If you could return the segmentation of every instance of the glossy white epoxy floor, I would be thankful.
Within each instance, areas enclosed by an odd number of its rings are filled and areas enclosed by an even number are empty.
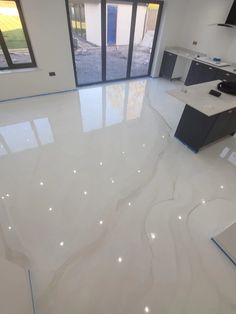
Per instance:
[[[36,314],[136,314],[140,313],[171,314],[236,314],[236,269],[209,239],[236,220],[236,138],[229,137],[203,150],[197,156],[175,139],[173,135],[184,106],[164,93],[176,85],[160,79],[147,79],[86,88],[73,92],[10,102],[0,103],[0,196],[0,256],[31,270]]]

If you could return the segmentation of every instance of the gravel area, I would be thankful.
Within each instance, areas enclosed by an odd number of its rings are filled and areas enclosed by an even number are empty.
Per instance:
[[[78,81],[79,85],[98,82],[101,81],[101,47],[91,47],[89,48],[82,48],[75,50],[75,59],[77,70]],[[126,77],[127,66],[128,46],[107,46],[107,80],[121,79]],[[133,58],[131,70],[131,76],[139,76],[148,74],[148,69],[150,57],[150,49],[141,47],[137,45],[134,48]]]

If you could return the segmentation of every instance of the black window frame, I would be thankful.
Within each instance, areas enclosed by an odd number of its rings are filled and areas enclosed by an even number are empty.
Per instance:
[[[27,63],[20,63],[14,64],[12,61],[10,53],[2,33],[1,28],[0,31],[0,47],[2,51],[6,61],[7,65],[7,67],[1,67],[0,65],[0,71],[5,70],[19,69],[32,68],[37,67],[36,61],[34,55],[30,39],[25,21],[23,14],[23,12],[19,0],[0,0],[3,1],[10,1],[15,2],[17,10],[18,10],[19,16],[21,22],[22,28],[22,30],[24,34],[27,45],[27,46],[31,60],[31,62]]]

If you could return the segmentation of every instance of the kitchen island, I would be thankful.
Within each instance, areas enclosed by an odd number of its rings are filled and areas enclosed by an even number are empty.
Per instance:
[[[209,94],[210,89],[217,90],[217,86],[220,81],[214,81],[185,87],[180,90],[169,91],[168,94],[178,99],[186,104],[175,134],[175,137],[179,139],[183,143],[196,153],[203,147],[215,141],[228,135],[233,135],[236,131],[236,96],[230,95],[224,93],[218,98]]]

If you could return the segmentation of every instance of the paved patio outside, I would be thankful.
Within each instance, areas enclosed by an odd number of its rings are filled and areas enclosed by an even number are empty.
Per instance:
[[[75,60],[77,71],[77,76],[79,85],[91,83],[100,82],[102,78],[101,69],[101,47],[90,47],[88,48],[80,48],[75,50]],[[107,80],[112,80],[126,78],[127,65],[128,53],[128,46],[107,46],[107,67],[106,72],[107,76]],[[131,76],[140,76],[148,74],[148,69],[150,57],[150,49],[137,45],[134,48],[133,58],[131,70]]]

